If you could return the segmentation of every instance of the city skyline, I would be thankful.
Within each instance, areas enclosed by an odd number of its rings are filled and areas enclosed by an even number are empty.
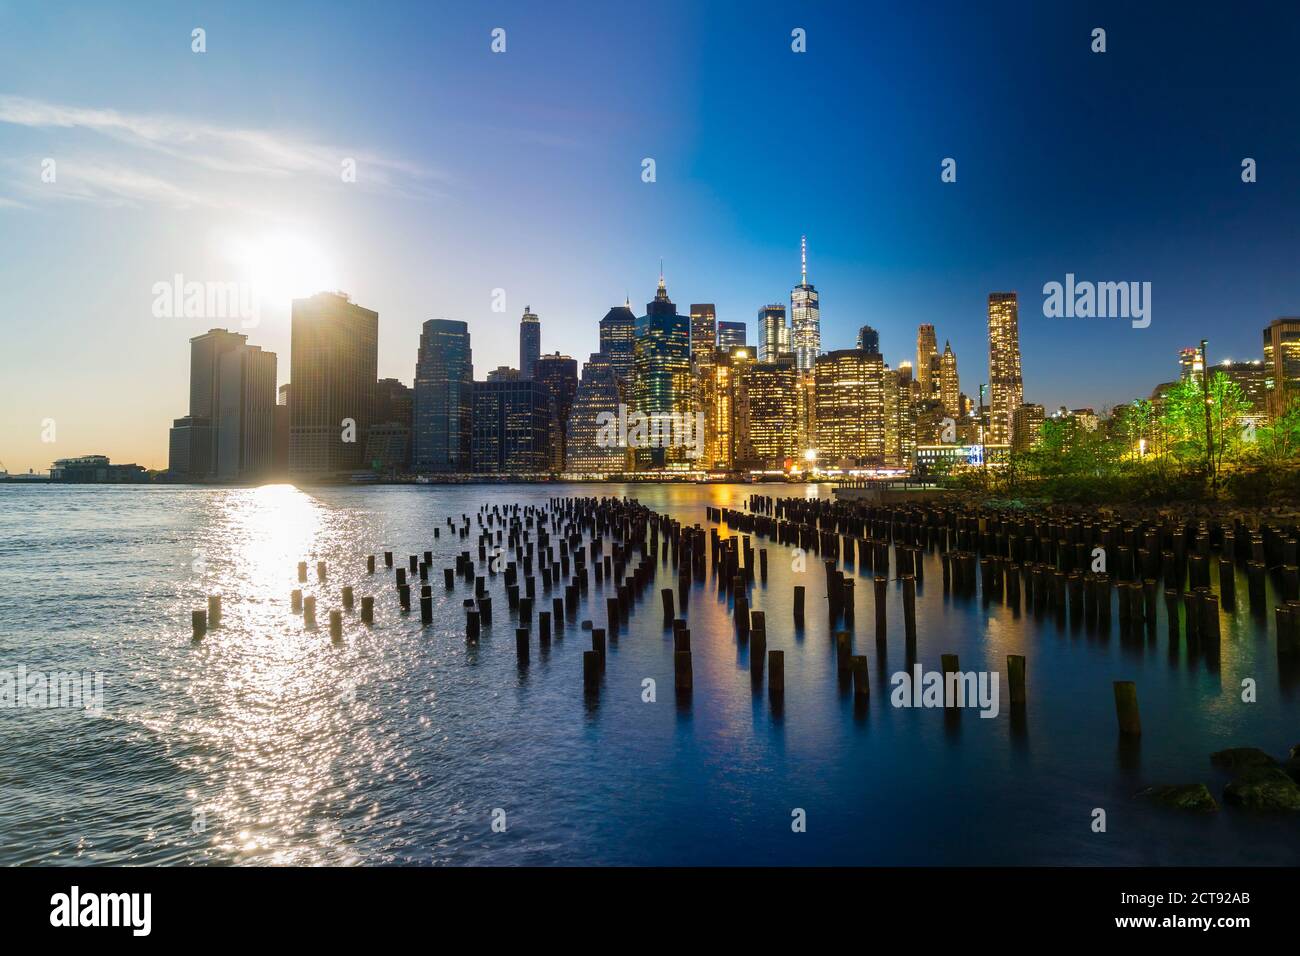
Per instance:
[[[1049,407],[1111,406],[1148,393],[1175,351],[1208,337],[1213,361],[1259,357],[1259,328],[1300,310],[1300,282],[1292,263],[1299,198],[1287,184],[1300,136],[1287,121],[1297,82],[1282,66],[1291,35],[1264,16],[1248,20],[1218,11],[1191,25],[1137,9],[1104,13],[1111,48],[1102,56],[1088,49],[1092,21],[1069,11],[947,8],[921,26],[900,11],[806,10],[757,3],[724,29],[684,3],[587,22],[574,11],[507,6],[491,19],[474,11],[370,10],[363,14],[331,8],[180,10],[120,30],[110,9],[78,12],[85,28],[52,49],[23,41],[57,23],[55,11],[0,12],[7,79],[0,89],[0,145],[8,158],[0,188],[0,277],[9,293],[8,400],[0,411],[0,460],[15,473],[95,450],[161,468],[167,459],[164,423],[181,414],[187,342],[215,326],[247,334],[279,356],[279,384],[288,381],[291,297],[340,287],[381,316],[378,376],[411,382],[410,356],[426,319],[465,320],[479,335],[480,370],[517,363],[517,321],[526,303],[548,324],[543,348],[582,359],[593,350],[591,323],[613,303],[642,296],[661,256],[679,302],[712,301],[718,322],[752,323],[764,304],[785,302],[799,278],[796,244],[808,235],[809,275],[818,287],[822,351],[851,346],[861,326],[876,328],[891,366],[909,356],[917,325],[934,324],[962,358],[963,381],[981,380],[988,291],[1019,291],[1024,395]],[[1067,276],[1152,282],[1155,320],[1146,330],[1104,319],[1045,319],[1038,290]],[[151,314],[155,285],[178,276],[203,282],[262,280],[274,293],[255,324]],[[621,68],[630,44],[665,67],[654,85]],[[1248,117],[1226,96],[1204,98],[1206,85],[1252,99]],[[1018,52],[991,70],[980,53],[992,44]],[[770,136],[770,116],[798,116],[796,129]],[[846,123],[839,102],[859,102],[865,122]],[[1258,160],[1258,182],[1242,183],[1242,157]],[[1224,56],[1208,60],[1197,52],[1210,32]],[[807,30],[807,53],[790,51],[792,27]],[[1022,136],[987,135],[1012,115]],[[507,51],[493,55],[490,32],[507,29]],[[195,25],[206,29],[207,52],[191,51]],[[944,158],[956,158],[956,182],[940,181]],[[57,180],[42,181],[44,159],[57,161]],[[57,423],[57,441],[43,443],[44,421]],[[655,159],[655,180],[643,181],[643,159]],[[347,159],[355,161],[355,182],[339,178]],[[109,80],[86,79],[111,62]]]

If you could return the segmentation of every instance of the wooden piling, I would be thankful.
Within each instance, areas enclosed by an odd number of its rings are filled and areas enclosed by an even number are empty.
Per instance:
[[[1026,682],[1026,663],[1024,655],[1008,655],[1007,662],[1010,704],[1014,707],[1023,706],[1027,703]]]
[[[361,599],[361,619],[364,624],[373,624],[373,614],[374,600],[373,596],[363,596]]]
[[[1120,734],[1130,736],[1141,736],[1141,728],[1136,687],[1135,683],[1131,681],[1114,681],[1114,695]]]

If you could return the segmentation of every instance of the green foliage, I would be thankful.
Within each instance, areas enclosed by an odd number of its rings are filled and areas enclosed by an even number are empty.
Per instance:
[[[1280,417],[1254,428],[1256,413],[1240,387],[1221,372],[1211,375],[1207,387],[1193,378],[1177,383],[1156,400],[1139,400],[1118,409],[1099,427],[1089,432],[1073,417],[1045,421],[1039,442],[1030,450],[1013,453],[1004,468],[995,469],[988,477],[990,493],[1009,498],[1030,497],[1081,503],[1124,502],[1158,503],[1206,498],[1222,490],[1233,499],[1245,502],[1300,500],[1300,397],[1292,401]]]

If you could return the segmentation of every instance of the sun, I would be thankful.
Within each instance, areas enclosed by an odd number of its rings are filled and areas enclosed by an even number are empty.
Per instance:
[[[291,300],[338,287],[337,278],[331,265],[318,245],[299,234],[277,233],[250,240],[234,240],[229,245],[229,256],[241,270],[259,302],[265,307],[288,309]]]

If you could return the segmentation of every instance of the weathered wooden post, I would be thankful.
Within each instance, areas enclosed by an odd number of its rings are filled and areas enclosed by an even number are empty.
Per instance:
[[[302,613],[303,607],[303,594],[301,589],[294,589],[291,593],[291,609],[294,614]]]
[[[529,663],[529,632],[527,628],[516,628],[516,641],[517,659],[519,663],[524,664]]]
[[[303,600],[303,606],[304,624],[307,626],[315,626],[316,620],[315,614],[316,608],[316,598],[313,596],[306,596]]]
[[[680,691],[692,690],[693,680],[691,660],[691,651],[680,651],[674,653],[674,666],[675,688]]]
[[[299,561],[297,565],[298,582],[306,582],[307,578],[307,561]]]
[[[769,650],[768,655],[768,682],[770,694],[781,695],[784,689],[784,652],[780,650]]]
[[[354,594],[352,586],[345,586],[342,590],[342,603],[344,608],[349,610],[354,607]]]
[[[1120,734],[1131,736],[1141,736],[1141,728],[1136,687],[1133,681],[1114,681],[1114,695]]]
[[[910,575],[903,575],[904,593],[904,612],[906,641],[909,649],[914,646],[916,637],[915,602],[915,579]]]
[[[362,622],[368,625],[373,623],[373,614],[374,600],[373,596],[363,596],[361,600],[361,618]]]
[[[594,651],[583,651],[583,670],[584,686],[589,692],[598,689],[602,667],[599,653]]]
[[[856,655],[851,657],[849,666],[851,670],[854,696],[863,698],[868,697],[870,692],[868,668],[868,661],[866,655]]]
[[[802,623],[804,619],[805,597],[805,586],[799,585],[794,587],[793,614],[796,622]]]
[[[208,595],[207,623],[209,627],[214,628],[220,625],[222,610],[221,604],[222,600],[221,595]]]
[[[192,628],[193,640],[201,640],[207,631],[207,614],[206,610],[199,609],[192,611]]]
[[[1026,682],[1026,663],[1024,655],[1008,655],[1007,660],[1010,704],[1014,707],[1023,707],[1027,703]]]
[[[341,641],[342,637],[342,612],[338,610],[330,610],[330,623],[329,627],[330,631],[331,639],[335,641]]]

